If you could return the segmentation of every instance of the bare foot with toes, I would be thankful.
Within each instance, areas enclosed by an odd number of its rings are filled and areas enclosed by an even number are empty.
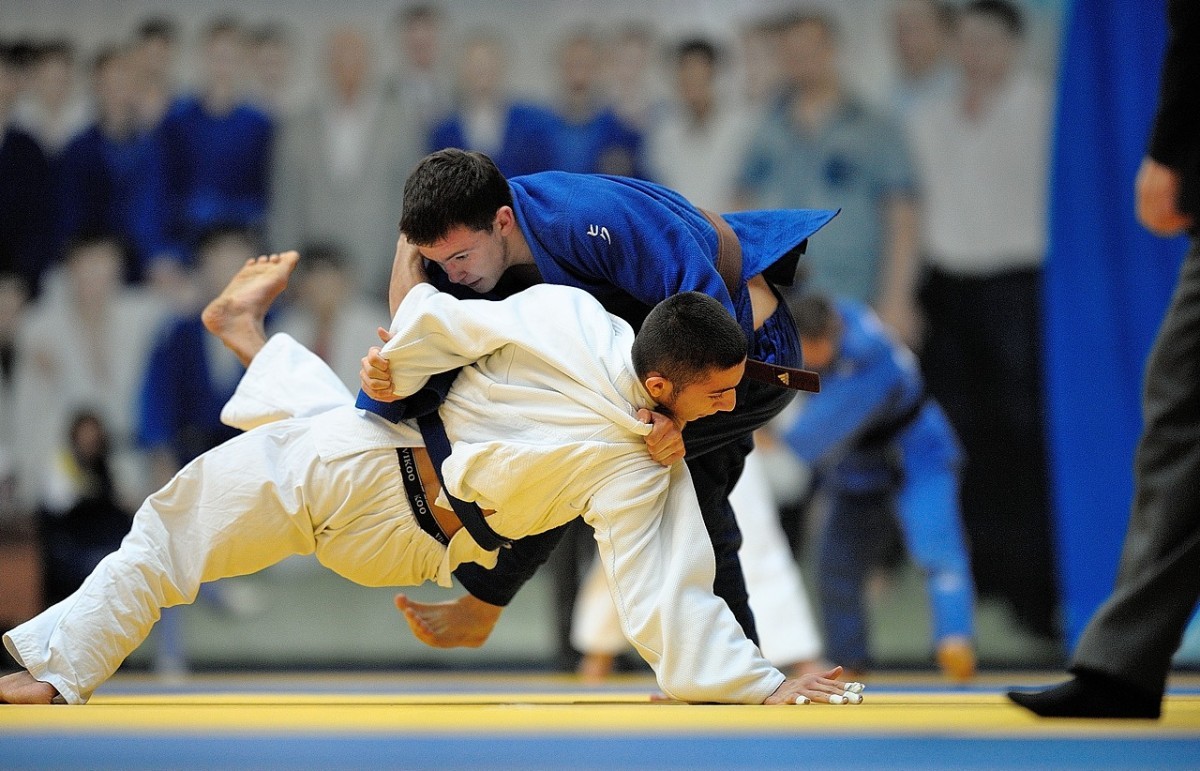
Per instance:
[[[262,256],[247,261],[221,293],[204,310],[201,317],[205,327],[238,355],[244,365],[248,365],[254,355],[267,342],[263,323],[267,311],[278,295],[284,290],[300,256],[295,250],[282,253]]]

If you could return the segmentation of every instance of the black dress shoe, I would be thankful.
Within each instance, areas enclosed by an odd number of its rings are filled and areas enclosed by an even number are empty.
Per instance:
[[[1073,679],[1046,690],[1031,692],[1010,691],[1006,694],[1010,700],[1042,717],[1085,718],[1159,719],[1161,713],[1162,695],[1156,695],[1106,676],[1094,673],[1080,673]]]

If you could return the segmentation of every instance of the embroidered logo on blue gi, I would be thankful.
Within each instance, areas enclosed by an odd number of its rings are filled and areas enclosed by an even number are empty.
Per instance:
[[[604,239],[607,243],[611,245],[612,241],[610,234],[607,227],[599,227],[593,224],[589,225],[587,233],[589,236],[596,237],[598,236]]]

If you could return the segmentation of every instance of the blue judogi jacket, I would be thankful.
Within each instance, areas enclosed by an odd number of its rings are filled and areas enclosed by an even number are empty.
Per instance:
[[[207,450],[237,435],[241,431],[222,423],[219,413],[235,392],[240,373],[221,383],[213,371],[205,343],[207,333],[199,316],[181,316],[166,322],[150,355],[139,399],[136,433],[138,445],[146,449],[169,449],[181,466]]]
[[[807,402],[795,422],[784,433],[785,441],[796,455],[811,466],[822,469],[827,483],[840,490],[863,493],[884,490],[895,483],[895,471],[902,467],[911,475],[919,466],[957,464],[961,460],[958,442],[939,406],[925,396],[923,379],[913,353],[891,338],[871,309],[855,301],[840,300],[836,306],[845,326],[836,359],[821,373],[821,393]],[[872,434],[879,436],[879,441],[869,441]]]
[[[582,173],[603,173],[629,175],[638,177],[645,176],[642,161],[642,134],[623,121],[611,107],[604,107],[582,122],[574,122],[560,115],[556,132],[554,168],[562,171]]]
[[[642,316],[655,304],[680,291],[699,291],[718,299],[736,317],[751,341],[755,339],[749,296],[743,289],[745,281],[765,271],[832,219],[836,212],[821,210],[786,210],[739,212],[724,215],[742,244],[742,284],[732,298],[716,268],[717,234],[709,222],[693,205],[676,192],[644,180],[613,176],[548,172],[510,179],[516,215],[544,281],[578,287],[598,298],[607,309],[639,326],[642,318],[629,319],[631,302],[642,307]]]
[[[166,177],[172,235],[185,246],[192,246],[206,228],[216,225],[234,224],[247,227],[258,227],[265,221],[274,126],[267,115],[249,104],[240,104],[226,115],[216,116],[207,113],[199,97],[184,97],[172,106],[159,128],[166,158]]]
[[[130,279],[137,280],[143,276],[145,267],[152,258],[171,251],[167,238],[167,190],[164,172],[164,152],[160,137],[154,131],[116,140],[104,132],[98,124],[93,124],[69,143],[57,161],[57,199],[56,246],[59,254],[63,253],[70,239],[84,230],[109,230],[125,238],[133,248],[136,264],[130,266]]]
[[[0,270],[16,272],[25,278],[31,291],[36,293],[40,276],[52,261],[47,258],[46,238],[53,222],[52,171],[46,157],[34,138],[17,127],[0,125]]]

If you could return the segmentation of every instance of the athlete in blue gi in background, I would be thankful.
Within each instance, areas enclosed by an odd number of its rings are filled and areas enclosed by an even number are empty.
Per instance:
[[[810,467],[829,499],[829,511],[819,538],[817,572],[827,656],[860,673],[869,662],[863,588],[891,516],[897,516],[910,557],[925,574],[938,662],[945,675],[960,682],[974,675],[973,622],[974,591],[959,507],[960,448],[949,422],[936,402],[927,396],[915,356],[890,336],[869,307],[849,300],[834,301],[822,294],[808,294],[791,302],[807,365],[821,372],[821,394],[807,402],[794,421],[780,432],[795,455]]]
[[[751,211],[711,217],[673,191],[639,179],[549,171],[506,179],[486,155],[448,148],[425,157],[407,180],[391,289],[393,307],[415,283],[426,280],[426,260],[439,266],[454,289],[501,298],[537,282],[571,285],[593,293],[609,311],[626,319],[637,329],[651,306],[680,291],[699,291],[719,299],[738,320],[751,343],[749,358],[785,366],[800,367],[801,351],[793,319],[771,284],[791,285],[805,241],[833,217],[836,212],[807,210]],[[795,393],[789,390],[746,378],[738,388],[735,410],[688,426],[682,433],[688,462],[717,561],[714,592],[726,601],[749,638],[758,642],[738,557],[741,535],[727,499],[753,446],[752,433],[784,409]],[[486,640],[502,609],[548,556],[562,535],[561,529],[514,543],[490,572],[464,564],[454,574],[470,594],[448,603],[422,604],[397,598],[416,636],[434,647],[477,646]],[[719,225],[724,231],[725,256],[734,236],[740,246],[741,264],[735,278],[724,280],[718,269]],[[676,439],[672,446],[649,446],[659,462],[684,454]]]

